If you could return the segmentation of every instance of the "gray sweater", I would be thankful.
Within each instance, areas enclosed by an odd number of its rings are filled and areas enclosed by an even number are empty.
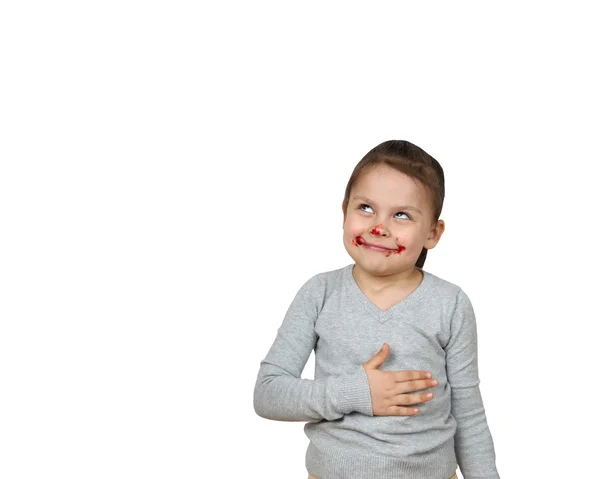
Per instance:
[[[381,311],[361,291],[352,275],[353,263],[345,267],[313,276],[300,289],[289,307],[270,350],[260,365],[254,392],[254,409],[259,416],[273,420],[308,422],[303,428],[310,441],[306,453],[306,469],[319,479],[448,479],[459,466],[464,479],[498,479],[493,441],[488,427],[479,387],[476,319],[470,300],[461,288],[422,269],[425,277],[414,292],[385,311]],[[428,389],[435,394],[432,400],[416,405],[421,412],[413,416],[373,416],[368,377],[362,365],[379,351],[385,341],[390,347],[390,355],[379,369],[384,371],[427,370],[439,381],[438,386]],[[315,352],[314,380],[301,378],[301,374],[313,348]]]

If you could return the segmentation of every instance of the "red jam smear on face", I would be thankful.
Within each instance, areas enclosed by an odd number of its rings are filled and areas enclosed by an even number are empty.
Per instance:
[[[398,249],[393,251],[389,251],[386,255],[386,257],[388,257],[392,254],[399,254],[403,251],[406,250],[406,246],[405,248],[404,246],[399,244],[398,241],[398,236],[395,240],[396,244],[398,245]]]
[[[360,244],[364,244],[365,242],[364,238],[361,236],[357,236],[356,238],[352,240],[352,243],[356,246],[358,247]]]
[[[386,253],[386,257],[388,257],[392,255],[393,254],[399,254],[407,248],[399,244],[398,243],[398,238],[396,238],[396,242],[398,245],[398,249],[396,250],[391,250]],[[362,236],[358,236],[352,240],[353,245],[358,247],[358,246],[366,243],[366,242]]]
[[[372,228],[371,233],[377,236],[381,235],[381,232],[378,228],[382,227],[383,225],[380,224]]]

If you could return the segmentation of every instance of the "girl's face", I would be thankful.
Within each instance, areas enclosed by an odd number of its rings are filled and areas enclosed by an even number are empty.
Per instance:
[[[433,213],[427,191],[420,182],[386,165],[379,165],[362,174],[351,190],[347,211],[344,216],[343,233],[344,246],[359,268],[374,276],[385,276],[402,273],[411,274],[423,247],[432,248],[436,245],[443,230],[443,221],[439,221],[442,227],[435,228],[431,221]]]

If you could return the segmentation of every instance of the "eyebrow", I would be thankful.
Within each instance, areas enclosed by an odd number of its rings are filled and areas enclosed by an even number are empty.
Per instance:
[[[412,210],[417,212],[422,215],[423,213],[418,208],[413,206],[406,205],[404,206],[400,206],[394,207],[394,209],[403,210]],[[361,200],[371,204],[377,205],[373,202],[367,198],[362,196],[355,196],[351,199],[356,200]]]

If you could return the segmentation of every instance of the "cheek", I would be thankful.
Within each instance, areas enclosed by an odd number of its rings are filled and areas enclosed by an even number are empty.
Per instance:
[[[353,245],[356,246],[357,239],[361,237],[360,233],[356,232],[352,230],[345,230],[344,235],[344,241]]]
[[[363,240],[362,236],[364,229],[351,225],[347,225],[344,229],[344,241],[347,245],[352,246],[352,248],[358,247]]]
[[[364,227],[361,222],[356,220],[357,219],[348,218],[344,225],[344,235],[350,239],[354,238],[357,236],[362,235],[364,231]]]
[[[354,246],[352,247],[357,247],[364,242],[364,240],[363,236],[360,232],[356,231],[358,232],[349,232],[347,236],[346,237],[346,242]]]

